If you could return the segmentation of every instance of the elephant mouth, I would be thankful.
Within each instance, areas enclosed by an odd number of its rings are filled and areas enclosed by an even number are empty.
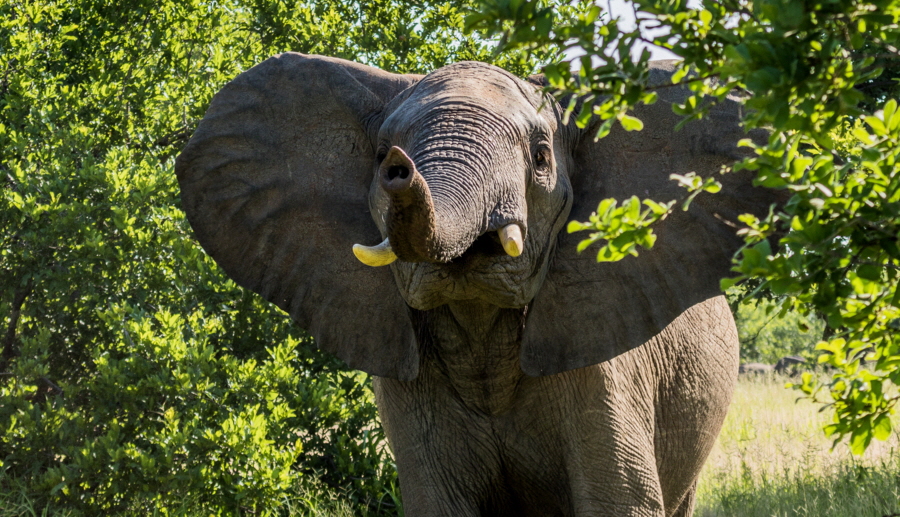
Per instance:
[[[489,231],[480,235],[464,253],[445,264],[445,267],[452,272],[464,272],[480,266],[484,261],[495,260],[499,257],[503,257],[507,255],[497,231]]]
[[[541,273],[546,263],[546,250],[526,247],[521,257],[511,257],[504,249],[497,231],[489,231],[482,234],[459,256],[445,263],[396,261],[391,266],[401,293],[408,305],[419,310],[430,310],[452,301],[480,300],[505,308],[522,308],[532,299],[542,277]]]

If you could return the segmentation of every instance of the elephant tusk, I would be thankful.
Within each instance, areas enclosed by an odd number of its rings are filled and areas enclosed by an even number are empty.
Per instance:
[[[524,246],[521,230],[518,224],[513,223],[504,227],[499,230],[499,235],[502,246],[508,255],[514,257],[518,257],[522,253]]]
[[[359,244],[354,244],[352,250],[357,259],[366,265],[374,267],[386,266],[394,262],[397,258],[387,238],[383,242],[375,246],[366,246]]]

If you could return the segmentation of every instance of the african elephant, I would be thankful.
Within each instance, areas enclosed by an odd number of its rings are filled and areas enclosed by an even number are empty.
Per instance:
[[[807,360],[801,356],[791,355],[793,356],[786,356],[779,359],[774,366],[774,371],[781,374],[796,375],[799,371],[801,367],[807,363]]]
[[[593,253],[575,253],[581,236],[560,231],[570,219],[586,220],[602,198],[650,197],[662,201],[685,195],[668,175],[693,171],[709,176],[735,159],[740,138],[739,103],[729,99],[702,121],[675,133],[671,104],[687,94],[670,84],[672,62],[654,63],[651,78],[659,86],[660,102],[636,111],[646,124],[642,132],[616,131],[595,143],[596,125],[583,129],[562,122],[563,110],[540,94],[541,77],[522,80],[494,66],[472,62],[454,63],[425,76],[394,74],[340,59],[287,53],[269,59],[237,77],[219,92],[175,165],[185,211],[200,243],[234,280],[282,308],[314,336],[318,346],[339,356],[350,366],[373,374],[378,409],[399,470],[405,511],[408,516],[541,515],[690,516],[697,477],[722,424],[737,376],[738,344],[733,318],[718,286],[741,242],[730,225],[742,212],[765,213],[772,194],[752,187],[748,173],[725,174],[721,194],[698,196],[689,212],[675,211],[657,228],[657,246],[620,262],[597,264]]]
[[[750,363],[740,364],[738,371],[741,374],[764,375],[773,373],[775,371],[773,365],[763,363],[754,362]]]

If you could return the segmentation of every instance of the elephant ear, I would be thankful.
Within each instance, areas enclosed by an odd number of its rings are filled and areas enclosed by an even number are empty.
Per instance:
[[[368,193],[374,170],[374,152],[368,132],[378,129],[382,108],[390,100],[420,77],[390,74],[377,69],[339,59],[288,53],[270,58],[237,77],[217,93],[194,135],[175,163],[183,207],[201,245],[238,284],[255,291],[284,310],[316,339],[318,346],[337,355],[351,367],[381,376],[412,380],[419,367],[418,348],[405,303],[399,295],[389,268],[369,268],[356,260],[351,250],[354,243],[374,244],[383,240],[369,212]]]
[[[780,201],[778,192],[752,186],[753,173],[744,170],[716,177],[724,186],[720,193],[698,195],[687,213],[678,208],[654,228],[658,238],[652,251],[641,249],[637,257],[630,256],[618,262],[598,263],[592,248],[576,253],[577,243],[588,236],[584,233],[560,233],[553,262],[540,292],[531,303],[523,335],[522,368],[529,375],[547,375],[603,362],[647,342],[689,307],[720,294],[720,278],[730,276],[731,258],[742,244],[733,224],[741,213],[766,214],[771,204]],[[602,199],[613,198],[622,201],[632,196],[663,201],[683,198],[686,192],[670,179],[670,175],[694,172],[703,177],[715,175],[739,156],[738,140],[749,137],[741,128],[741,104],[732,98],[715,107],[707,117],[674,131],[681,117],[672,113],[672,104],[683,101],[689,93],[683,88],[670,86],[673,62],[652,62],[651,81],[660,86],[658,103],[635,110],[644,125],[643,131],[627,132],[618,127],[605,138],[594,142],[597,126],[585,128],[574,148],[571,180],[574,196],[570,220],[586,221]]]

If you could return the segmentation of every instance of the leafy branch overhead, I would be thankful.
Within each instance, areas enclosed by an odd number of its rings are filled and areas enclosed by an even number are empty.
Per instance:
[[[656,101],[648,79],[649,44],[667,49],[680,58],[672,81],[691,90],[689,97],[674,109],[687,122],[704,117],[712,106],[736,91],[742,95],[745,129],[766,129],[767,142],[745,142],[751,153],[732,167],[754,171],[759,185],[788,191],[789,201],[761,219],[748,214],[741,217],[746,246],[733,263],[736,276],[722,281],[722,288],[752,280],[754,296],[778,295],[782,310],[820,315],[827,324],[818,359],[834,368],[831,380],[823,385],[809,374],[796,387],[809,397],[830,405],[835,421],[824,430],[837,440],[848,437],[853,451],[861,454],[873,438],[882,439],[891,433],[890,415],[896,412],[899,398],[888,386],[900,386],[900,290],[900,170],[900,115],[896,101],[900,71],[900,3],[896,0],[731,0],[693,4],[683,0],[637,0],[632,3],[637,22],[632,29],[589,0],[574,3],[520,0],[481,1],[480,12],[467,18],[467,27],[499,40],[499,49],[555,50],[560,59],[544,68],[553,95],[564,100],[581,128],[593,117],[599,117],[597,137],[604,137],[617,119],[626,130],[639,128],[628,113],[634,105]],[[637,209],[643,201],[633,198],[617,208],[614,201],[604,199],[589,222],[569,224],[572,231],[594,231],[579,247],[605,241],[597,260],[617,260],[636,253],[637,246],[652,247],[652,224],[665,215]],[[701,191],[713,193],[717,188],[706,179],[673,178],[688,189],[685,206]],[[772,236],[780,237],[777,250],[770,246]]]
[[[629,255],[638,255],[637,245],[648,249],[654,245],[656,238],[649,225],[665,218],[675,201],[660,204],[650,199],[642,200],[632,197],[623,202],[622,206],[618,208],[616,199],[605,199],[601,201],[596,212],[592,214],[588,222],[570,221],[566,229],[570,233],[586,230],[594,231],[587,239],[580,241],[577,248],[580,253],[592,244],[602,241],[607,241],[597,253],[597,262],[621,260]],[[641,210],[641,203],[647,208]]]

